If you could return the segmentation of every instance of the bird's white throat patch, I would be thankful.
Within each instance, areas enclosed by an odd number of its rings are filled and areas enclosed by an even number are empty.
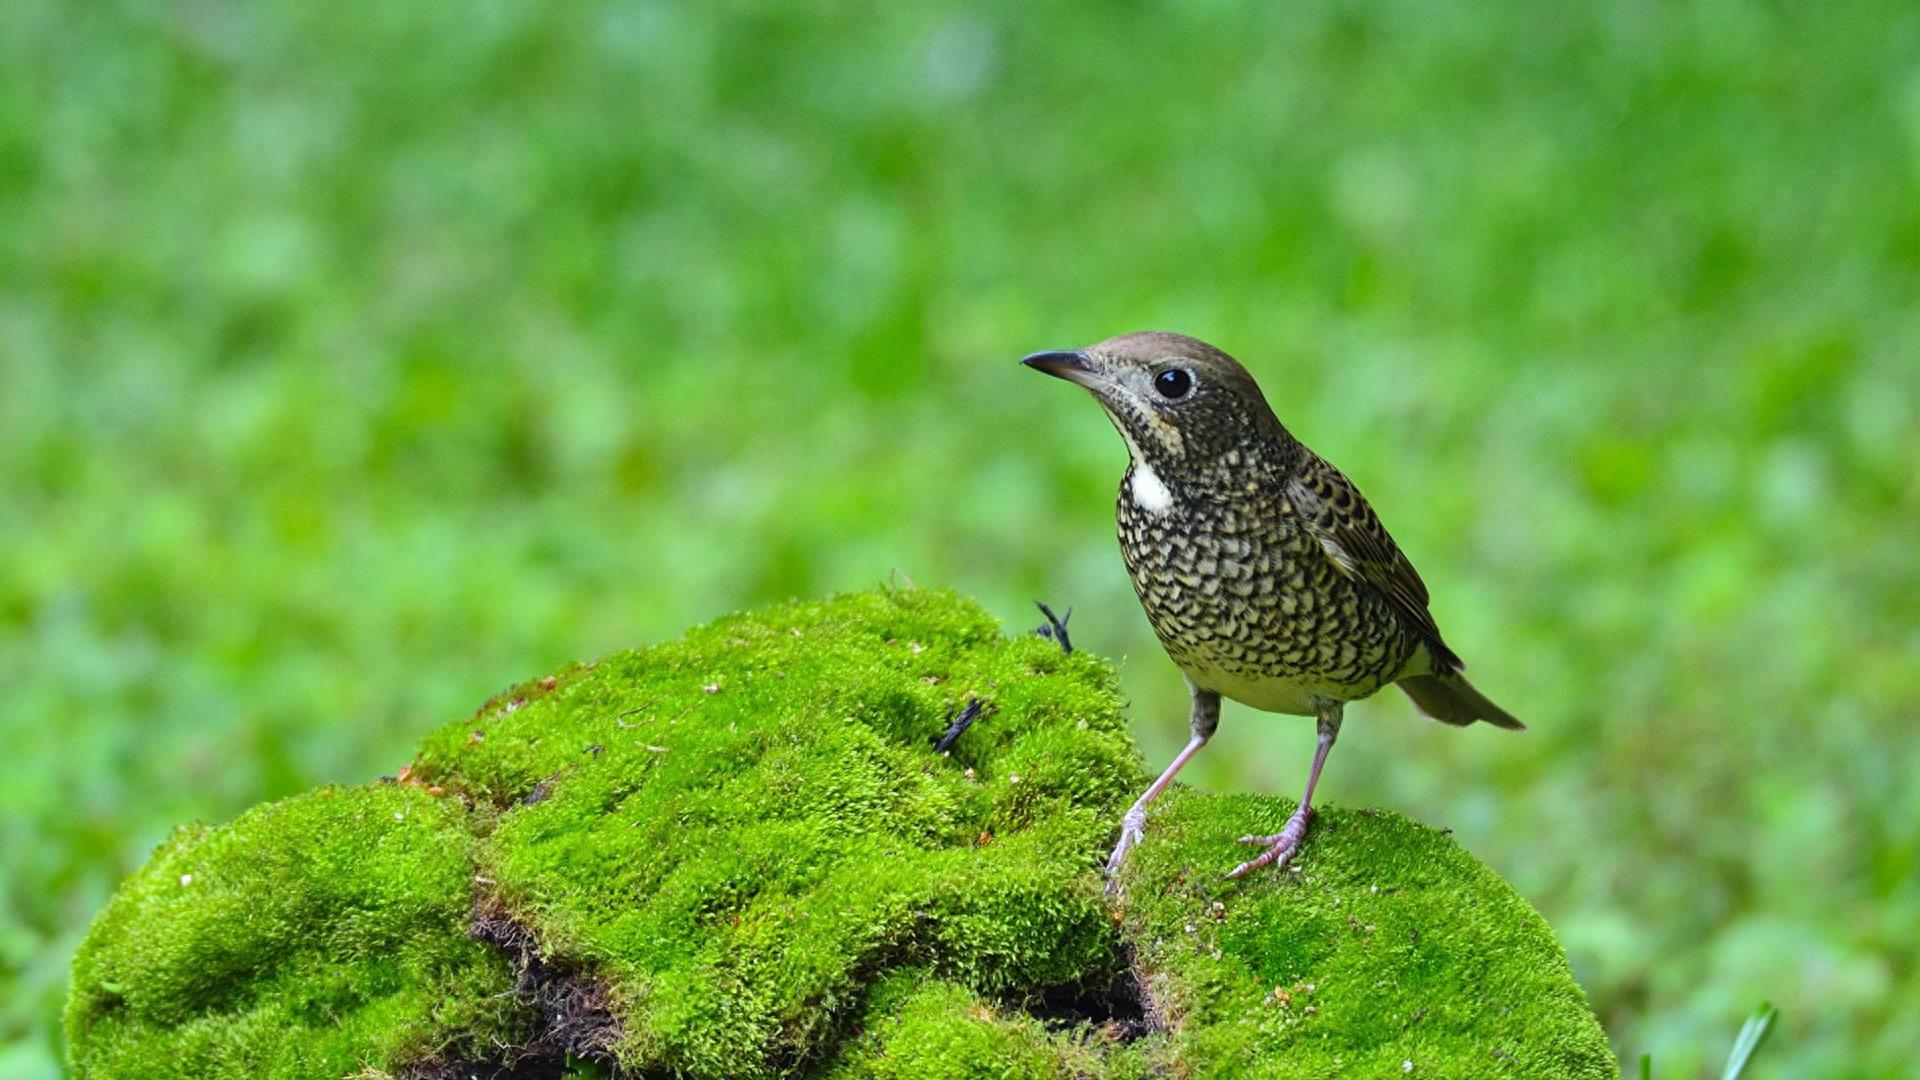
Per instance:
[[[1172,493],[1152,468],[1142,460],[1136,459],[1130,473],[1129,488],[1135,504],[1148,513],[1157,515],[1165,512],[1172,506]]]

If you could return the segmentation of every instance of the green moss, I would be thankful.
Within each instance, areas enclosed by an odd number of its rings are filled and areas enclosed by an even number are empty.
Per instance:
[[[702,1075],[775,1075],[828,1049],[875,975],[901,963],[926,963],[978,993],[1002,996],[1076,980],[1114,964],[1115,932],[1101,905],[1095,856],[1139,774],[1108,669],[1035,638],[1005,640],[982,611],[943,592],[867,593],[719,621],[670,644],[616,656],[508,694],[476,718],[430,737],[418,765],[421,776],[510,807],[480,846],[480,862],[503,904],[557,957],[594,965],[624,1009],[623,1062]],[[947,757],[931,752],[948,719],[976,697],[983,712]]]
[[[510,981],[503,957],[464,934],[472,901],[472,870],[460,808],[414,790],[380,786],[318,791],[254,809],[228,826],[182,829],[108,902],[76,957],[66,1021],[76,1075],[104,1077],[337,1077],[366,1068],[383,1069],[433,1054],[479,1052],[493,1041],[519,1038],[520,1019],[501,996]]]
[[[1276,829],[1294,807],[1280,799],[1204,796],[1176,790],[1157,806],[1148,838],[1126,866],[1126,923],[1148,991],[1174,1028],[1172,1056],[1199,1074],[1313,1078],[1412,1074],[1429,1076],[1614,1078],[1618,1072],[1605,1039],[1544,920],[1502,881],[1439,831],[1381,811],[1321,809],[1309,845],[1289,871],[1229,882],[1221,873],[1248,853],[1236,837]]]
[[[254,811],[229,827],[184,834],[119,893],[77,959],[69,1026],[75,1067],[87,1076],[145,1076],[150,1062],[193,1075],[329,1076],[472,1059],[490,1045],[602,1054],[627,1069],[695,1077],[876,1076],[1134,1077],[1152,1074],[1286,1076],[1398,1074],[1406,1060],[1425,1075],[1611,1076],[1605,1043],[1544,924],[1511,890],[1441,835],[1388,815],[1328,813],[1296,873],[1225,883],[1235,835],[1285,815],[1280,801],[1170,795],[1129,867],[1125,905],[1106,905],[1097,871],[1119,811],[1143,781],[1108,667],[1034,637],[1005,639],[979,607],[944,592],[886,590],[723,619],[672,643],[612,656],[513,688],[425,741],[411,775],[442,797],[390,786],[325,792]],[[527,944],[519,994],[505,958],[464,934],[475,894]],[[1151,1008],[1134,1025],[1102,1024],[1101,1008],[1123,1011],[1137,968]],[[944,756],[931,749],[952,715],[977,698],[981,716]],[[568,995],[542,994],[541,982],[565,975]]]
[[[1037,1019],[998,1007],[961,986],[915,969],[891,974],[875,983],[859,1026],[830,1066],[819,1072],[819,1080],[953,1080],[987,1076],[1011,1080],[1065,1080],[1072,1077],[1102,1076],[1115,1080],[1148,1075],[1145,1057],[1121,1047],[1052,1032]]]

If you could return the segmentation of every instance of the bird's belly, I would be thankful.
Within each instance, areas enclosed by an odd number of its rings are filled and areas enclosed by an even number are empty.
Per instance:
[[[1198,686],[1258,710],[1295,715],[1317,715],[1322,704],[1331,700],[1346,700],[1348,695],[1341,692],[1343,688],[1329,686],[1322,679],[1230,671],[1200,662],[1190,661],[1181,665],[1184,674]]]
[[[1195,529],[1179,537],[1126,536],[1123,520],[1123,543],[1131,576],[1150,621],[1170,657],[1196,685],[1261,710],[1313,716],[1322,702],[1355,700],[1372,694],[1399,673],[1415,643],[1382,599],[1354,586],[1317,552],[1293,536],[1265,544]]]

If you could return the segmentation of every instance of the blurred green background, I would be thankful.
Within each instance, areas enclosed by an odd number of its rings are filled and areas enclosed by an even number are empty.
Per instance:
[[[1356,707],[1323,791],[1444,824],[1534,901],[1557,930],[1621,1054],[1652,1053],[1659,1077],[1705,1076],[1762,997],[1785,1015],[1754,1076],[1910,1077],[1920,1056],[1920,573],[1920,21],[1911,5],[1353,3],[1053,4],[316,4],[14,0],[0,7],[0,1077],[55,1076],[66,961],[95,909],[175,822],[227,819],[256,801],[396,770],[420,734],[515,680],[776,598],[866,587],[901,574],[979,595],[1017,631],[1038,623],[1032,598],[1073,606],[1077,642],[1123,661],[1137,730],[1156,768],[1184,737],[1184,692],[1133,599],[1112,540],[1111,505],[1125,450],[1089,399],[1014,364],[1020,354],[1154,326],[1205,336],[1246,360],[1291,428],[1360,482],[1433,586],[1437,616],[1481,687],[1532,724],[1525,738],[1425,723],[1396,694]],[[1296,792],[1311,751],[1311,724],[1233,707],[1191,779],[1213,789]]]

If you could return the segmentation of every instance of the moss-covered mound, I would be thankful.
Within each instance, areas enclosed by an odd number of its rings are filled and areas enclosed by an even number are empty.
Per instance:
[[[505,957],[467,935],[473,885],[460,806],[397,786],[322,790],[258,808],[224,827],[182,829],[108,902],[75,960],[67,1027],[77,1073],[106,1077],[339,1077],[366,1064],[485,1054],[498,1041],[519,1041],[533,1034],[505,992],[513,985]]]
[[[1519,897],[1440,834],[1386,814],[1327,813],[1295,872],[1226,883],[1233,837],[1288,810],[1282,801],[1171,795],[1129,867],[1125,903],[1106,904],[1097,872],[1120,810],[1143,781],[1108,667],[1032,635],[1006,639],[979,608],[944,592],[891,590],[724,619],[666,645],[623,653],[514,688],[429,738],[399,782],[302,796],[172,840],[102,913],[76,960],[67,1031],[78,1076],[505,1077],[600,1075],[899,1077],[1373,1076],[1412,1068],[1423,1076],[1612,1077],[1606,1044],[1546,927]],[[963,714],[977,717],[936,753]]]
[[[1126,867],[1129,893],[1155,899],[1128,905],[1124,917],[1144,987],[1172,1032],[1171,1056],[1209,1075],[1315,1078],[1333,1076],[1615,1077],[1609,1050],[1541,917],[1525,901],[1441,832],[1396,815],[1367,810],[1322,810],[1315,819],[1312,843],[1288,872],[1242,886],[1216,872],[1246,856],[1236,838],[1255,826],[1263,833],[1284,820],[1292,805],[1263,798],[1206,796],[1176,790],[1155,810],[1153,831]]]

